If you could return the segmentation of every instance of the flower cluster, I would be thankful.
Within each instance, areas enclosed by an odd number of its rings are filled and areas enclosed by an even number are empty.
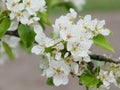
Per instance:
[[[4,0],[6,1],[2,0],[5,2],[7,8],[10,12],[10,18],[12,21],[11,28],[10,26],[9,30],[14,30],[18,28],[18,26],[19,22],[23,24],[31,25],[34,24],[39,21],[39,18],[37,16],[37,12],[42,12],[46,10],[46,5],[45,7],[46,3],[45,0]]]
[[[32,53],[34,53],[43,57],[40,64],[40,68],[42,69],[43,73],[43,75],[47,76],[49,78],[53,78],[53,81],[54,85],[58,86],[61,85],[66,85],[68,82],[68,75],[70,74],[73,76],[80,76],[84,71],[87,65],[87,63],[91,61],[89,54],[90,53],[90,49],[93,43],[93,37],[97,36],[99,34],[106,36],[110,34],[110,31],[106,28],[104,28],[105,22],[104,20],[98,20],[96,19],[92,20],[90,15],[86,15],[85,17],[80,17],[80,18],[76,23],[77,13],[72,9],[70,9],[70,13],[67,14],[62,16],[57,19],[56,20],[54,25],[53,26],[53,30],[52,34],[53,38],[48,38],[44,33],[42,29],[39,25],[36,25],[35,33],[36,33],[35,39],[38,44],[39,45],[35,45],[32,49]]]
[[[39,18],[37,14],[39,11],[40,13],[46,11],[46,4],[45,0],[1,0],[0,3],[0,5],[1,13],[6,12],[7,16],[9,16],[10,20],[11,20],[11,24],[9,28],[8,27],[8,31],[12,31],[17,30],[20,24],[26,25],[34,27],[34,26],[39,25],[38,21],[40,20],[40,16]],[[6,57],[6,53],[5,55],[6,52],[4,48],[3,41],[9,45],[7,46],[11,46],[10,47],[14,52],[14,48],[17,46],[16,43],[17,45],[19,41],[18,38],[13,37],[11,36],[5,35],[2,39],[1,37],[0,45],[1,43],[0,48],[0,55],[1,59],[0,61],[2,65],[3,61],[5,61]],[[15,44],[16,46],[14,46]],[[2,19],[1,20],[2,22]]]
[[[103,69],[100,70],[98,78],[103,82],[103,85],[102,86],[107,89],[111,88],[110,87],[110,84],[114,84],[115,86],[120,87],[120,81],[119,83],[120,73],[120,64],[117,64],[111,63],[107,70],[101,70]]]

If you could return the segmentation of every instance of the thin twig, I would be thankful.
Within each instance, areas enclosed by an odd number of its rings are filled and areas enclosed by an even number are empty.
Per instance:
[[[7,31],[6,34],[7,35],[18,37],[19,37],[17,30],[13,31]]]
[[[120,64],[120,60],[116,58],[110,58],[106,56],[98,55],[97,55],[93,54],[95,55],[90,55],[91,59],[98,61],[103,61],[112,63],[119,64]]]

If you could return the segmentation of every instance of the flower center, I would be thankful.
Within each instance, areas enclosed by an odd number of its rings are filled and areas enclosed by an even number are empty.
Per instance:
[[[25,5],[26,7],[31,5],[31,4],[30,0],[27,0],[26,4]]]
[[[67,39],[73,38],[71,37],[73,36],[69,34],[65,37],[67,37]]]
[[[60,74],[63,73],[63,72],[59,66],[58,68],[56,68],[54,69],[56,74]]]
[[[13,7],[17,4],[15,2],[12,2],[11,7]]]

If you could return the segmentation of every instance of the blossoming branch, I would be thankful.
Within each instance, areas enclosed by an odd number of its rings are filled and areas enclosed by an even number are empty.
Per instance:
[[[2,0],[3,5],[4,3],[4,7],[5,8],[0,11],[0,64],[4,63],[5,56],[7,55],[11,60],[15,58],[14,54],[16,49],[19,45],[31,52],[41,57],[40,62],[40,68],[42,72],[42,75],[47,77],[47,84],[50,85],[54,86],[67,85],[69,82],[69,75],[73,76],[74,77],[78,77],[80,85],[84,85],[88,90],[91,89],[95,90],[100,89],[100,90],[104,88],[109,89],[111,84],[113,84],[118,87],[120,87],[120,61],[115,59],[113,60],[104,56],[98,55],[92,55],[93,52],[90,50],[93,44],[94,44],[102,48],[111,52],[115,52],[112,46],[108,40],[107,41],[106,36],[110,35],[111,31],[107,28],[105,26],[105,20],[92,19],[91,15],[79,16],[78,15],[76,11],[72,8],[69,9],[69,13],[65,15],[63,15],[56,19],[54,24],[51,24],[51,22],[47,14],[47,4],[48,6],[52,4],[57,3],[56,5],[60,3],[72,2],[77,8],[82,9],[78,7],[86,3],[85,2],[84,0],[80,0],[80,2],[76,4],[76,0],[63,0],[57,2],[44,0]],[[46,36],[44,32],[45,26],[46,24],[52,27],[51,37]]]

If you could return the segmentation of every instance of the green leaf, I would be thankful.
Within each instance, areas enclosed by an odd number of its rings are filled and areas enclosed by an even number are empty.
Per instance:
[[[27,48],[31,47],[33,45],[35,36],[35,33],[32,27],[29,27],[31,26],[21,24],[18,28],[18,33],[22,42],[24,43]]]
[[[7,31],[10,26],[11,22],[9,18],[5,18],[0,24],[0,38],[2,38]]]
[[[58,37],[57,36],[53,30],[50,34],[51,34],[52,38]]]
[[[14,61],[15,57],[13,53],[12,50],[9,45],[5,42],[2,43],[5,50],[8,56],[12,61],[13,59]]]
[[[31,54],[32,45],[31,47],[26,47],[26,46],[21,40],[19,43],[21,49],[22,49],[29,54]]]
[[[46,28],[44,24],[44,23],[39,21],[39,23],[41,26],[44,31]]]
[[[5,17],[6,19],[6,17],[5,13],[1,12],[0,13],[0,21],[2,21]]]
[[[47,85],[52,86],[54,86],[53,80],[52,76],[51,78],[48,78],[47,81]]]
[[[94,43],[98,46],[109,51],[114,52],[114,50],[111,44],[103,35],[100,34],[98,35],[97,36],[93,38]]]
[[[50,20],[46,12],[41,12],[43,13],[39,12],[38,13],[37,15],[40,19],[40,25],[42,22],[42,26],[44,24],[46,24],[50,26],[52,25]]]
[[[89,88],[97,86],[97,85],[99,82],[99,81],[95,76],[88,72],[85,72],[84,74],[80,76],[79,81],[80,84],[84,85]]]

